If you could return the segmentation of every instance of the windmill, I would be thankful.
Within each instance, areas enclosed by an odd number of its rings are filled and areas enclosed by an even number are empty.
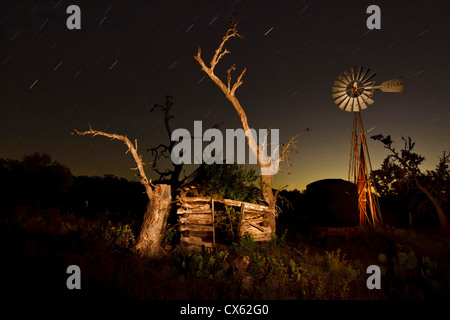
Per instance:
[[[382,224],[382,220],[378,200],[375,194],[375,188],[370,174],[372,170],[366,140],[366,133],[364,129],[360,111],[365,109],[374,103],[373,96],[375,91],[380,90],[383,92],[404,92],[403,76],[383,82],[379,85],[375,85],[374,77],[376,73],[370,73],[370,69],[352,67],[349,72],[347,69],[343,74],[339,75],[332,88],[332,97],[335,103],[339,108],[348,112],[353,112],[353,122],[349,169],[349,175],[348,179],[356,184],[358,192],[358,206],[360,217],[360,226],[366,226],[370,225],[378,229]]]

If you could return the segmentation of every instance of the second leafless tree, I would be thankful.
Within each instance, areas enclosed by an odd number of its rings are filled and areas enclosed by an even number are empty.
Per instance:
[[[310,129],[307,129],[293,137],[288,142],[276,147],[279,150],[272,149],[271,155],[268,155],[263,148],[267,148],[267,144],[258,144],[252,134],[248,134],[250,131],[247,116],[236,95],[236,91],[243,83],[243,78],[246,72],[246,68],[243,69],[233,84],[232,81],[232,72],[236,70],[235,64],[227,70],[227,79],[226,84],[219,79],[214,72],[216,66],[223,57],[231,51],[223,48],[229,39],[234,38],[244,38],[237,32],[237,23],[233,22],[223,37],[219,46],[216,50],[212,59],[208,66],[204,61],[201,55],[201,48],[199,48],[197,53],[194,57],[198,62],[203,70],[209,77],[222,91],[225,95],[227,99],[231,102],[241,121],[242,127],[247,136],[247,142],[251,151],[255,156],[262,171],[265,168],[278,166],[282,161],[289,162],[288,153],[297,149],[295,145],[297,137]],[[265,201],[269,206],[274,207],[276,199],[273,193],[272,184],[272,174],[261,175],[261,190]],[[269,217],[269,223],[274,231],[275,229],[275,217]],[[273,160],[274,151],[278,151],[278,157]]]

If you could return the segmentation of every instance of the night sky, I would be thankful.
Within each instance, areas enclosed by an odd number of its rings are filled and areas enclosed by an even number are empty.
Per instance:
[[[164,104],[166,93],[174,97],[172,129],[185,128],[193,132],[193,120],[203,120],[204,129],[224,120],[221,129],[242,127],[238,115],[220,90],[201,69],[194,56],[201,46],[203,59],[208,63],[233,18],[239,21],[238,30],[246,38],[230,40],[225,47],[232,51],[221,60],[214,73],[226,82],[226,69],[236,63],[236,77],[245,66],[244,84],[237,89],[237,96],[246,112],[252,128],[279,128],[281,142],[307,128],[312,130],[298,138],[299,154],[291,154],[292,167],[290,175],[278,173],[275,177],[275,186],[303,189],[308,183],[325,178],[347,178],[351,135],[352,114],[338,109],[331,97],[331,88],[338,75],[353,66],[363,66],[377,72],[376,83],[404,75],[405,93],[374,92],[375,103],[361,113],[369,135],[381,133],[399,140],[401,135],[413,137],[418,152],[427,157],[422,169],[432,169],[444,150],[449,150],[450,116],[450,4],[448,0],[436,1],[205,1],[9,1],[3,0],[0,9],[0,158],[16,159],[35,151],[48,153],[57,161],[68,166],[74,175],[95,175],[112,174],[132,180],[134,163],[122,142],[109,140],[103,137],[83,137],[69,135],[73,129],[84,130],[91,124],[93,128],[138,139],[140,153],[149,161],[151,155],[145,149],[168,141],[160,112],[150,112],[153,104]],[[75,4],[81,8],[81,30],[70,30],[66,28],[67,6]],[[373,3],[381,7],[381,30],[367,30],[367,7]],[[377,169],[388,152],[380,143],[368,140],[373,169]],[[196,167],[186,166],[187,174]],[[158,176],[149,172],[152,179]]]

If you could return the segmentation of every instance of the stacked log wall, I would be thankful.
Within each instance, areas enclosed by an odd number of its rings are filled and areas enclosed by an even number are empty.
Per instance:
[[[217,245],[215,231],[217,227],[215,221],[218,205],[227,206],[239,207],[241,211],[241,217],[238,229],[240,236],[250,232],[253,236],[254,241],[270,241],[272,231],[268,223],[268,216],[275,213],[275,209],[266,206],[228,199],[213,199],[205,197],[189,197],[183,196],[178,198],[179,208],[176,213],[179,215],[178,222],[180,223],[179,230],[181,234],[180,242],[188,247],[207,248],[211,248]]]

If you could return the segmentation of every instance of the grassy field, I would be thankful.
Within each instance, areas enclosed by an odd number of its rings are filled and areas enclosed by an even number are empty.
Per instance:
[[[448,236],[440,235],[436,230],[386,229],[376,232],[363,232],[351,239],[312,237],[294,230],[288,230],[281,223],[277,234],[270,243],[255,244],[250,237],[245,237],[238,243],[212,251],[188,250],[177,245],[177,232],[167,233],[164,239],[166,255],[158,259],[149,259],[135,254],[131,249],[140,227],[131,221],[117,221],[113,223],[105,216],[89,219],[69,213],[62,214],[55,210],[32,211],[22,206],[16,213],[2,217],[1,232],[3,239],[2,257],[5,277],[3,292],[10,297],[63,297],[133,299],[162,299],[166,300],[207,299],[329,300],[334,299],[354,300],[431,299],[449,299],[449,278],[450,242]],[[380,290],[369,290],[366,285],[368,265],[379,265],[382,273]],[[68,276],[66,270],[69,265],[78,265],[81,270],[81,290],[67,290],[66,283]]]

